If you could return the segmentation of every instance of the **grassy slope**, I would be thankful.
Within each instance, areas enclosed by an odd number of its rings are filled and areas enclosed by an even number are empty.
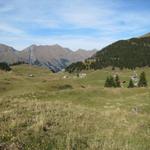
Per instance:
[[[65,73],[53,74],[46,70],[47,69],[31,68],[25,65],[13,67],[13,71],[8,73],[0,72],[0,149],[27,149],[38,150],[36,149],[45,150],[46,149],[53,150],[57,149],[62,150],[102,150],[150,150],[150,88],[141,88],[129,89],[125,88],[113,89],[105,89],[103,86],[107,75],[108,75],[112,72],[109,68],[99,71],[87,72],[87,76],[85,79],[73,78],[74,75],[68,75],[70,79],[63,79]],[[128,81],[133,72],[129,70],[120,71],[116,71],[119,73],[121,80],[125,80]],[[145,71],[150,82],[150,68],[145,68],[143,69],[138,69],[137,72]],[[31,72],[35,77],[27,77]]]

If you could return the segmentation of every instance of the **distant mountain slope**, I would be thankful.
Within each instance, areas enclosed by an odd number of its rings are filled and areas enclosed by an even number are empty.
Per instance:
[[[150,33],[148,33],[140,37],[141,38],[150,37]]]
[[[92,55],[96,53],[96,51],[94,50],[90,51],[82,50],[75,51],[75,52],[67,48],[64,48],[59,45],[42,45],[38,46],[36,45],[32,45],[21,51],[18,51],[14,49],[11,47],[4,45],[1,44],[0,47],[0,61],[4,61],[10,63],[10,64],[19,61],[23,61],[27,63],[31,63],[34,65],[36,65],[46,67],[56,72],[62,69],[63,69],[70,64],[74,62],[81,61],[82,61],[87,58],[92,56]]]
[[[104,68],[110,66],[114,67],[125,68],[134,69],[135,67],[139,67],[150,66],[150,34],[147,34],[139,38],[134,38],[127,40],[121,40],[109,45],[96,53],[93,57],[88,58],[85,62],[80,64],[81,65],[82,65],[82,68],[93,69],[99,69]],[[74,64],[67,67],[66,70],[70,72],[78,70],[80,68],[79,63],[74,63]],[[83,67],[83,64],[84,65],[86,66]]]
[[[9,46],[2,44],[0,44],[0,62],[4,62],[13,63],[17,61],[18,61],[19,57],[18,56],[18,52],[13,48]]]
[[[20,56],[24,61],[29,63],[29,58],[31,52],[31,60],[32,64],[34,64],[47,67],[50,69],[52,69],[54,71],[58,71],[62,69],[68,65],[70,63],[71,63],[65,56],[72,52],[71,50],[64,48],[58,45],[56,45],[48,46],[49,45],[41,46],[43,45],[39,46],[33,45],[23,50],[20,54]]]
[[[83,61],[88,58],[89,58],[90,55],[90,57],[93,56],[97,51],[96,50],[92,50],[88,51],[83,49],[80,49],[78,50],[67,54],[69,55],[66,55],[66,58],[71,62]]]

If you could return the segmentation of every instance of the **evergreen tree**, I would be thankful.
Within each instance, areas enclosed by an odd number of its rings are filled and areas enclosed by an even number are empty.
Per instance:
[[[103,86],[108,87],[116,87],[116,84],[114,79],[111,75],[109,78],[108,76],[105,82],[105,85]]]
[[[121,87],[120,82],[119,76],[117,74],[115,78],[116,87]]]
[[[134,88],[134,84],[132,79],[130,79],[129,83],[128,88]]]
[[[138,85],[140,87],[147,87],[147,82],[145,72],[142,72],[140,75],[140,77]]]
[[[110,87],[116,87],[116,84],[114,79],[111,75],[109,81],[110,79]]]
[[[82,70],[86,70],[86,64],[85,64],[82,62],[76,62],[78,63],[73,63],[65,69],[66,71],[70,73],[77,72],[81,72]]]
[[[107,79],[106,79],[104,87],[110,87],[110,81],[108,76]]]

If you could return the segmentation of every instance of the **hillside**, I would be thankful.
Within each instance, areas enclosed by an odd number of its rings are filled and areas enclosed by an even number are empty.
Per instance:
[[[122,40],[112,44],[106,47],[100,51],[96,53],[95,57],[93,57],[96,61],[97,62],[93,63],[93,67],[97,69],[101,69],[101,68],[109,66],[113,66],[121,68],[125,68],[134,69],[135,67],[139,67],[150,66],[150,38],[148,37],[144,37],[146,38],[135,38],[128,40]]]
[[[124,69],[123,71],[115,69],[122,81],[127,81],[124,88],[108,89],[104,87],[106,76],[116,73],[109,68],[95,71],[86,71],[87,76],[84,78],[77,78],[75,74],[70,74],[62,72],[54,74],[47,69],[25,65],[21,65],[17,66],[13,66],[11,72],[1,72],[0,77],[0,149],[17,150],[31,150],[60,149],[64,150],[68,149],[73,150],[73,149],[80,150],[94,150],[98,149],[109,150],[117,150],[115,149],[124,150],[149,150],[150,148],[149,126],[150,118],[150,92],[149,88],[138,88],[130,89],[126,88],[131,75],[133,74],[133,71]],[[150,83],[150,68],[137,69],[138,76],[144,69],[147,75],[147,79]],[[31,77],[28,76],[31,72],[35,76]],[[64,76],[68,76],[68,78],[64,78]]]
[[[150,37],[150,33],[146,33],[148,34],[145,34],[139,38],[141,38]]]
[[[147,33],[147,35],[144,36],[140,38],[134,38],[127,40],[121,40],[111,44],[99,51],[92,57],[86,60],[83,65],[85,65],[85,67],[83,68],[92,69],[101,69],[110,66],[114,67],[118,67],[121,69],[126,68],[133,69],[137,67],[139,67],[150,66],[150,38]],[[72,70],[73,71],[77,70],[78,66],[77,67],[77,68],[72,69],[72,65],[70,65],[66,70],[68,71]],[[77,63],[76,63],[77,65],[79,64]],[[75,65],[75,64],[73,65],[74,67]]]
[[[70,64],[74,62],[81,61],[82,61],[96,53],[96,51],[94,50],[90,51],[82,50],[75,51],[75,52],[69,49],[56,44],[57,45],[42,45],[36,46],[38,45],[32,45],[21,51],[18,51],[13,48],[6,45],[0,44],[0,62],[2,62],[4,61],[9,63],[10,64],[14,63],[18,61],[22,61],[28,63],[30,63],[34,65],[46,67],[54,71],[55,72],[59,71],[63,69]]]
[[[13,63],[17,61],[18,61],[19,58],[18,53],[14,48],[3,44],[0,44],[0,62],[4,62]]]

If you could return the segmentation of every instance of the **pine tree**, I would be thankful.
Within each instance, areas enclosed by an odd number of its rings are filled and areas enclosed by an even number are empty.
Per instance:
[[[145,72],[142,72],[140,75],[140,77],[138,85],[140,87],[147,87],[147,82]]]
[[[128,88],[134,88],[134,84],[132,79],[130,79],[129,83]]]
[[[111,75],[110,78],[110,83],[111,87],[116,87],[116,83],[113,77]]]
[[[120,82],[119,76],[117,74],[115,78],[116,87],[121,87]]]
[[[117,78],[117,75],[115,79],[114,80],[113,76],[108,76],[110,77],[106,77],[108,78],[106,79],[104,87],[121,87],[120,84],[119,75]]]
[[[106,79],[104,87],[110,87],[110,81],[108,76],[107,79]]]

